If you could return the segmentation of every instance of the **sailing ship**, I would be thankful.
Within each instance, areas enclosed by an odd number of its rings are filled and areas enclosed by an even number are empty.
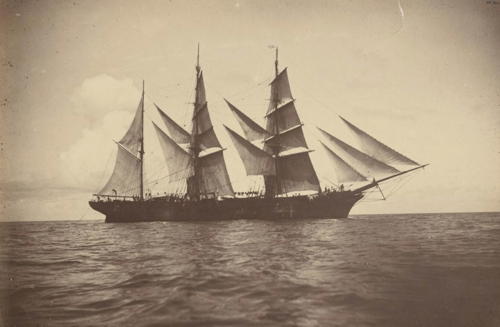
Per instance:
[[[164,194],[158,197],[144,191],[144,84],[141,98],[131,125],[121,140],[116,143],[118,150],[114,169],[108,181],[89,203],[93,209],[105,215],[107,222],[128,222],[182,220],[270,219],[321,218],[345,218],[356,203],[364,197],[369,190],[379,187],[381,183],[425,167],[379,141],[344,118],[340,118],[360,141],[361,151],[322,129],[318,129],[326,142],[321,142],[330,160],[340,186],[336,188],[322,188],[310,156],[312,150],[308,147],[292,93],[286,68],[278,71],[278,52],[276,48],[275,75],[270,84],[270,96],[269,105],[265,114],[266,124],[264,128],[231,103],[224,99],[243,131],[243,136],[224,125],[248,175],[263,176],[264,189],[258,192],[252,191],[235,194],[224,158],[224,148],[219,141],[211,120],[206,96],[203,72],[199,63],[199,50],[198,46],[195,93],[190,132],[182,127],[155,104],[157,110],[166,128],[167,132],[153,122],[169,173],[168,178],[170,182],[184,181],[186,186],[184,194]],[[359,186],[351,189],[343,188],[348,183]],[[403,170],[395,169],[395,165],[402,165],[409,168]]]

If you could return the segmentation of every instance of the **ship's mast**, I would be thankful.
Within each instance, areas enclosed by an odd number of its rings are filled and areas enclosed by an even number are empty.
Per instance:
[[[198,42],[197,53],[196,75],[195,98],[192,124],[193,122],[193,129],[191,146],[193,157],[193,162],[194,174],[193,179],[192,190],[192,194],[195,200],[199,200],[200,196],[199,189],[200,191],[199,180],[199,167],[198,158],[200,150],[197,137],[198,123],[197,117],[199,108],[198,98],[199,86],[199,77],[201,69],[199,62],[199,44]]]
[[[142,98],[141,119],[141,136],[142,134],[140,141],[140,175],[140,199],[144,201],[144,147],[144,96],[145,92],[144,79],[143,82]]]
[[[276,194],[281,194],[282,191],[279,168],[279,154],[281,146],[280,143],[279,117],[278,112],[276,112],[274,121],[275,135],[275,141],[276,143],[274,147],[273,147],[275,167],[275,172]],[[277,111],[278,110],[279,96],[277,86],[274,89],[275,94],[273,95],[274,99],[274,110]],[[278,49],[276,46],[275,69],[275,78],[277,78],[279,73],[278,66]]]

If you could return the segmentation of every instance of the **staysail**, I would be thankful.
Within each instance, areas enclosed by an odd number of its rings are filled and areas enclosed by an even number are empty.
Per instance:
[[[246,139],[251,142],[264,139],[269,135],[266,130],[237,108],[226,99],[224,99],[230,109],[233,113],[245,135]]]
[[[172,119],[161,109],[155,104],[155,106],[167,129],[172,139],[176,142],[182,144],[186,144],[190,142],[191,136],[190,134],[179,125]]]
[[[356,182],[360,182],[365,181],[368,179],[361,174],[355,169],[346,162],[327,146],[322,142],[320,142],[323,146],[329,157],[334,166],[334,170],[337,177],[337,182],[341,183]]]
[[[347,163],[358,171],[364,176],[375,177],[391,175],[399,172],[397,169],[382,162],[358,150],[323,130],[319,128],[317,129],[331,142],[329,142],[334,149]]]
[[[419,165],[419,164],[379,141],[370,135],[360,129],[345,119],[343,117],[339,116],[343,121],[358,138],[360,142],[361,147],[364,152],[374,158],[380,161],[388,164],[403,165]]]
[[[133,120],[129,128],[125,134],[117,144],[118,151],[113,171],[109,179],[105,185],[97,194],[102,195],[110,195],[135,196],[142,197],[142,155],[143,151],[142,147],[143,137],[143,121],[144,99],[144,89]]]
[[[270,154],[254,145],[248,140],[244,138],[226,126],[224,126],[231,138],[237,150],[246,170],[247,175],[275,175],[275,169],[274,160]]]
[[[188,178],[193,175],[192,156],[181,147],[155,124],[153,123],[155,129],[165,158],[166,163],[169,173],[169,181],[173,182],[176,181]]]

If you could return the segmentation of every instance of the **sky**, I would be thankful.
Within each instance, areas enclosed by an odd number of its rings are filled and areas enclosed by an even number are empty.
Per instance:
[[[187,123],[192,109],[197,43],[201,47],[200,62],[204,72],[209,107],[219,139],[228,148],[226,155],[231,177],[238,189],[252,182],[242,176],[243,168],[222,127],[222,122],[240,132],[236,122],[223,102],[224,96],[254,119],[262,121],[269,96],[267,85],[274,73],[274,46],[278,46],[280,67],[288,67],[291,86],[301,118],[305,122],[306,135],[320,179],[331,170],[318,145],[316,125],[350,142],[355,141],[336,116],[341,115],[385,143],[421,163],[430,163],[429,167],[413,175],[405,185],[385,201],[365,201],[354,207],[352,214],[375,213],[491,211],[500,210],[500,20],[500,5],[490,1],[388,1],[7,1],[0,3],[1,155],[1,220],[89,219],[103,217],[88,208],[87,201],[107,180],[116,152],[113,140],[119,140],[129,125],[139,100],[143,79],[146,86],[146,119],[161,123],[153,107],[154,101],[181,124]],[[166,173],[150,123],[146,123],[146,167],[151,178]]]

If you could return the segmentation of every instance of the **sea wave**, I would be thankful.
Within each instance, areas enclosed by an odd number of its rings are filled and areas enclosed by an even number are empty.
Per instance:
[[[353,217],[341,220],[250,221],[246,220],[215,222],[166,222],[123,224],[106,224],[94,221],[62,222],[1,223],[2,237],[0,252],[0,268],[2,303],[1,316],[5,326],[166,326],[437,326],[500,326],[500,214],[496,213],[468,214],[382,215]]]

